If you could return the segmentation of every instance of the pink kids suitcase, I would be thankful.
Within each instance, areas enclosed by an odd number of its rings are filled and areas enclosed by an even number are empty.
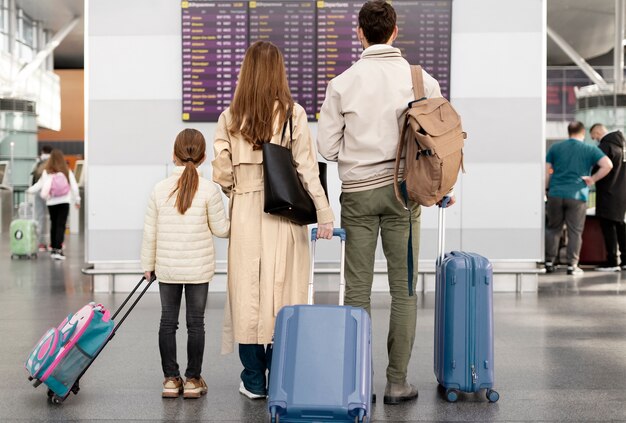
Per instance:
[[[79,390],[79,380],[114,334],[151,285],[155,278],[150,280],[116,325],[113,320],[125,306],[146,278],[142,278],[112,317],[104,305],[91,302],[63,320],[59,326],[48,330],[36,345],[28,357],[25,367],[29,374],[28,378],[36,387],[43,383],[48,387],[48,398],[52,403],[60,404],[67,398],[70,392],[77,394]]]

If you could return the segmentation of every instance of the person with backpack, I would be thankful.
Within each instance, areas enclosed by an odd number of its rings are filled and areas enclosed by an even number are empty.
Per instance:
[[[319,117],[317,143],[320,154],[328,160],[338,162],[339,176],[342,182],[341,205],[341,225],[346,231],[346,281],[345,304],[364,308],[369,312],[377,240],[380,233],[388,266],[388,277],[391,296],[390,322],[387,344],[389,361],[386,373],[387,381],[384,396],[384,404],[395,404],[416,398],[418,394],[417,388],[407,381],[407,371],[415,336],[417,307],[416,296],[409,292],[407,285],[414,287],[417,280],[417,269],[409,279],[408,268],[410,221],[413,229],[412,243],[413,261],[417,264],[419,241],[420,205],[409,201],[406,210],[394,195],[394,166],[401,127],[404,123],[408,103],[414,100],[410,65],[392,45],[398,34],[395,9],[383,0],[365,2],[358,15],[357,36],[364,49],[359,60],[347,70],[329,82]],[[422,75],[425,97],[441,97],[439,83],[424,70]],[[449,205],[455,200],[452,196]]]
[[[39,251],[47,251],[49,244],[49,237],[47,233],[46,216],[46,201],[36,194],[34,197],[34,215],[37,223],[38,245]],[[46,145],[42,147],[40,155],[31,173],[32,179],[31,186],[37,183],[40,179],[44,171],[51,153],[52,147]]]
[[[157,183],[151,193],[145,216],[143,238],[141,250],[141,265],[148,280],[154,275],[158,278],[161,304],[161,316],[158,339],[164,378],[162,392],[163,398],[177,398],[182,394],[184,398],[198,398],[207,393],[207,386],[201,375],[205,343],[204,319],[209,285],[215,273],[215,251],[212,236],[224,238],[229,237],[230,223],[226,216],[221,194],[217,186],[201,176],[198,168],[206,159],[206,143],[203,135],[197,129],[187,128],[180,132],[175,139],[173,157],[175,167],[172,175]],[[183,290],[185,295],[187,332],[187,365],[184,375],[186,379],[183,384],[178,364],[176,335]]]
[[[58,260],[65,260],[65,256],[63,252],[63,245],[67,219],[69,212],[69,206],[73,203],[76,208],[80,208],[81,200],[77,183],[74,174],[69,168],[62,152],[58,149],[53,149],[40,178],[36,183],[27,190],[28,193],[40,192],[40,197],[46,201],[50,217],[51,258]]]

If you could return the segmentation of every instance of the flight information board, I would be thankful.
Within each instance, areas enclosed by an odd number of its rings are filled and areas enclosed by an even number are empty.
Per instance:
[[[358,23],[358,13],[365,0],[335,1],[238,1],[189,0],[182,2],[182,45],[183,121],[214,122],[231,101],[236,87],[237,77],[247,47],[256,41],[270,41],[278,46],[283,53],[290,89],[295,101],[304,107],[310,119],[315,119],[323,102],[328,81],[347,69],[360,58],[362,47],[357,39],[355,29]],[[394,44],[411,64],[420,64],[439,81],[444,97],[449,96],[451,20],[451,0],[393,0],[392,4],[397,12],[399,35]]]

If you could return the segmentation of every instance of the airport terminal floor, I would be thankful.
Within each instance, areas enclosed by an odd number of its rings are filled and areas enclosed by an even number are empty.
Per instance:
[[[566,276],[563,271],[540,277],[539,294],[494,294],[495,342],[495,388],[501,395],[496,404],[488,403],[483,395],[462,395],[457,403],[449,403],[439,396],[433,372],[433,294],[419,295],[418,328],[408,380],[419,388],[418,400],[394,406],[374,404],[372,420],[382,422],[468,422],[575,422],[626,421],[626,274],[605,274],[589,271],[582,277]],[[158,295],[148,293],[81,381],[81,391],[77,396],[71,395],[61,406],[47,403],[45,386],[33,389],[22,363],[43,332],[89,301],[101,302],[113,309],[122,302],[126,294],[93,294],[90,278],[81,274],[83,243],[79,236],[66,238],[67,261],[53,261],[43,253],[34,261],[10,259],[6,233],[0,237],[0,359],[0,421],[90,422],[150,422],[183,421],[208,422],[268,422],[265,400],[248,400],[238,392],[240,365],[236,354],[221,356],[219,351],[224,293],[210,293],[206,316],[206,346],[203,371],[209,390],[207,396],[197,400],[161,399],[162,378],[157,340],[160,307]],[[373,294],[373,345],[375,365],[374,391],[381,400],[385,383],[387,313],[389,300],[386,293]],[[184,316],[181,312],[181,328],[179,332],[179,362],[185,366],[184,347],[185,343]],[[334,297],[326,293],[318,295],[317,302],[330,302]]]

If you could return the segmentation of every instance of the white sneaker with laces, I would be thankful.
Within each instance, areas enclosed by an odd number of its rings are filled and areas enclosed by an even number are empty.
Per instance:
[[[241,394],[251,399],[262,399],[266,398],[266,395],[263,395],[255,394],[247,390],[244,385],[243,381],[241,381],[239,391]]]

